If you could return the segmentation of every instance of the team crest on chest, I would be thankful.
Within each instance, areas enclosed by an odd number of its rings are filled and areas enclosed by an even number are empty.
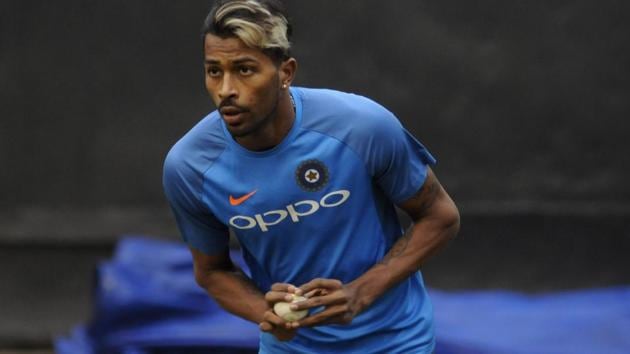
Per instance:
[[[301,162],[295,172],[296,182],[304,191],[314,192],[322,189],[328,182],[329,176],[327,166],[322,162],[315,159],[312,159]]]

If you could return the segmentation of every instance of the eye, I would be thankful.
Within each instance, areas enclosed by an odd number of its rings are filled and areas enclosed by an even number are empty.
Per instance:
[[[208,67],[207,70],[207,74],[212,77],[216,77],[220,76],[221,71],[219,68],[215,67]]]
[[[253,74],[254,73],[254,69],[252,67],[246,66],[243,66],[239,67],[239,73],[244,76],[249,76]]]

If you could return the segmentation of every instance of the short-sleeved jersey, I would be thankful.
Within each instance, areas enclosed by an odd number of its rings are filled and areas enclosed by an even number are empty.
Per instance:
[[[279,282],[301,285],[315,278],[333,278],[348,283],[360,276],[382,259],[402,233],[394,205],[409,198],[421,188],[426,177],[427,166],[436,162],[429,152],[405,130],[393,114],[378,104],[362,96],[329,90],[292,88],[291,93],[295,104],[296,118],[290,131],[280,144],[267,151],[255,152],[243,148],[232,138],[217,111],[208,115],[174,145],[166,158],[164,170],[164,188],[184,240],[192,247],[210,255],[222,253],[228,248],[228,228],[232,229],[240,243],[253,280],[263,293],[274,283]],[[287,342],[279,342],[271,334],[261,333],[260,353],[430,353],[434,347],[432,308],[419,271],[388,291],[348,325],[330,325],[299,329],[295,338]]]

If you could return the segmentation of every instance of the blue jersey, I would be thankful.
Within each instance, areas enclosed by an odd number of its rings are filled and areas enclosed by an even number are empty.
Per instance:
[[[217,111],[204,118],[173,147],[166,158],[164,172],[164,187],[183,238],[192,247],[210,255],[224,252],[228,246],[228,228],[232,229],[240,243],[253,280],[264,293],[273,283],[280,282],[301,285],[315,278],[332,278],[347,283],[362,275],[383,257],[402,233],[394,206],[415,194],[424,183],[428,165],[436,162],[429,152],[404,129],[392,113],[366,97],[329,90],[291,88],[297,117],[290,131],[280,144],[269,150],[261,152],[248,151],[233,140]],[[330,325],[299,329],[295,338],[287,342],[279,342],[271,334],[261,333],[260,352],[268,353],[430,353],[434,347],[432,308],[419,271],[388,291],[348,325]]]

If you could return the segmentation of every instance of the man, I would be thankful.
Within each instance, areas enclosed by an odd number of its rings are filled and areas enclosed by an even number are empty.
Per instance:
[[[269,0],[218,0],[205,21],[203,32],[206,88],[218,109],[203,119],[170,150],[164,165],[164,187],[182,235],[193,255],[196,280],[225,310],[258,324],[261,330],[260,353],[431,353],[434,349],[432,309],[418,268],[459,231],[459,212],[429,167],[436,162],[427,150],[406,131],[389,111],[367,98],[337,91],[291,87],[298,65],[290,53],[290,26],[279,2]],[[274,303],[291,300],[292,294],[305,294],[309,298],[294,305],[294,310],[309,309],[309,315],[300,321],[286,322],[272,311]],[[228,251],[229,228],[239,240],[252,277],[248,277],[232,264]],[[415,221],[407,233],[402,231],[393,205],[397,205]]]

